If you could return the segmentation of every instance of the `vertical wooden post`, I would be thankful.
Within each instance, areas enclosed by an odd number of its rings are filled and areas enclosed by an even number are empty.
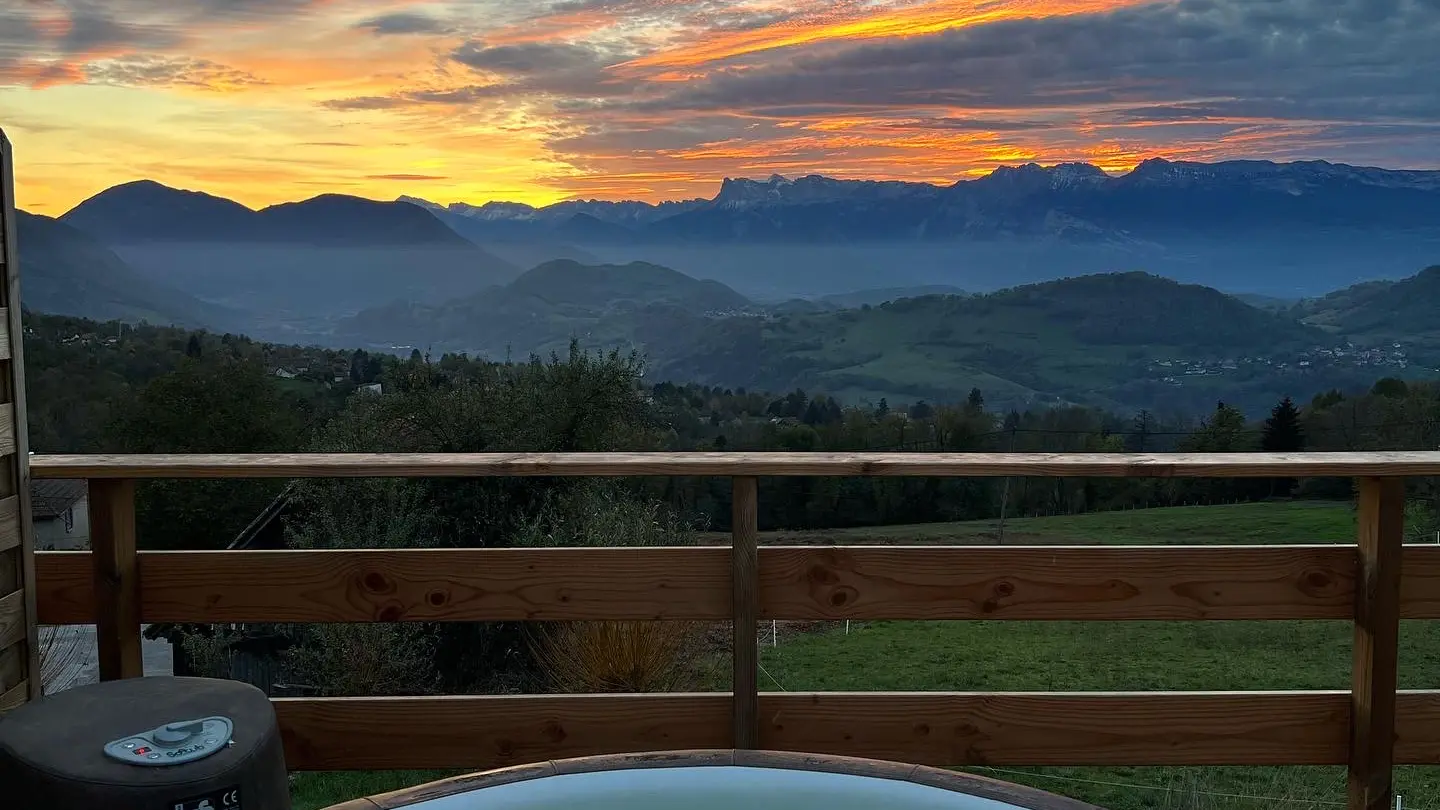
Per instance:
[[[1349,810],[1389,810],[1393,802],[1392,776],[1395,729],[1400,588],[1405,497],[1404,478],[1362,478],[1359,482],[1358,526],[1358,562],[1354,629],[1350,751],[1348,777]]]
[[[143,676],[140,613],[140,589],[135,521],[135,481],[129,480],[94,479],[88,485],[90,509],[91,540],[95,587],[96,627],[100,681]]]
[[[733,679],[732,683],[734,748],[753,749],[759,746],[758,684],[758,530],[758,497],[757,480],[753,477],[734,477],[732,481],[732,564],[733,586],[732,635]]]
[[[31,516],[23,357],[23,331],[21,313],[12,148],[4,133],[0,130],[0,309],[0,397],[0,713],[43,694],[40,642],[36,621],[33,526]]]

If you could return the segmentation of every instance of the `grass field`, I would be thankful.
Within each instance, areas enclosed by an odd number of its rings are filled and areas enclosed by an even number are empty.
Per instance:
[[[1350,504],[1325,501],[1275,501],[1218,506],[1179,507],[1087,513],[1081,515],[1007,519],[1003,542],[1008,545],[1045,544],[1278,544],[1355,542],[1355,514]],[[822,530],[763,532],[760,539],[763,544],[832,544],[941,545],[994,544],[999,539],[997,520]],[[705,543],[728,544],[727,533],[706,534]]]
[[[1348,689],[1352,628],[1347,621],[1279,622],[877,622],[852,625],[851,630],[786,636],[777,647],[762,648],[762,690],[1014,691]],[[1113,810],[1246,810],[1331,807],[1344,801],[1344,768],[1110,768],[971,769],[1000,778],[1027,783],[1090,801]],[[1345,503],[1295,502],[1142,510],[1008,521],[1006,543],[1311,543],[1354,542],[1354,511]],[[991,521],[764,535],[767,543],[993,543],[995,524]],[[296,810],[306,809],[435,777],[429,774],[302,775],[296,783]],[[1401,631],[1400,688],[1440,687],[1440,622],[1406,622]],[[1398,785],[1409,809],[1440,810],[1440,799],[1429,798],[1440,785],[1440,768],[1399,768]]]

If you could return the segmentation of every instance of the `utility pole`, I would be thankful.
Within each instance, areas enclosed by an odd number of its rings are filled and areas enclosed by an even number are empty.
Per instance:
[[[1007,476],[1002,487],[1002,501],[997,536],[997,544],[1003,544],[1008,501],[1008,494],[1012,477]],[[1014,453],[1018,425],[1012,425],[1010,430],[1009,453]]]

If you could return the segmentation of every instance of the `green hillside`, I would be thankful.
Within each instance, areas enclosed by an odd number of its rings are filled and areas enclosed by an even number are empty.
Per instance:
[[[1398,281],[1369,282],[1340,290],[1318,299],[1304,302],[1297,306],[1295,312],[1306,323],[1346,337],[1361,345],[1372,346],[1402,341],[1409,345],[1416,360],[1420,362],[1440,362],[1440,269],[1440,264],[1427,268],[1414,276]]]
[[[510,349],[520,353],[561,348],[574,336],[589,344],[607,347],[630,344],[635,329],[655,317],[653,312],[671,310],[697,317],[746,309],[752,302],[719,282],[695,279],[663,266],[639,262],[622,265],[588,265],[561,259],[538,265],[508,284],[438,306],[401,302],[361,312],[342,323],[336,332],[357,341],[386,341],[410,345],[434,345],[450,350],[499,355]]]
[[[643,341],[663,376],[777,390],[799,387],[853,399],[956,401],[976,386],[994,403],[1041,404],[1067,401],[1121,408],[1167,401],[1210,405],[1217,396],[1272,402],[1285,377],[1271,366],[1242,368],[1244,358],[1291,355],[1334,339],[1321,330],[1251,306],[1215,290],[1138,273],[1087,276],[1019,287],[983,296],[925,296],[854,310],[732,320],[709,324],[682,342]],[[1236,361],[1236,367],[1206,379],[1166,381],[1156,362]]]

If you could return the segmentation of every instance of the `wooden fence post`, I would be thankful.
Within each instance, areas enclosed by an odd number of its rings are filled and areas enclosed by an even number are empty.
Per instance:
[[[753,477],[734,477],[732,481],[732,565],[733,587],[732,635],[733,679],[732,686],[734,739],[734,748],[753,749],[759,745],[758,688],[758,525],[758,496],[757,479]]]
[[[143,663],[141,650],[140,589],[135,521],[135,481],[126,479],[92,479],[89,483],[92,558],[94,573],[99,678],[103,681],[143,676]]]
[[[1356,578],[1351,711],[1351,740],[1348,775],[1349,810],[1388,810],[1393,804],[1392,772],[1395,737],[1399,612],[1405,497],[1405,480],[1401,478],[1363,478],[1359,480],[1358,527],[1358,569]]]
[[[21,321],[12,148],[6,136],[0,130],[0,713],[43,694],[40,642],[36,620],[33,525],[31,521],[30,486],[23,363],[23,329]]]

